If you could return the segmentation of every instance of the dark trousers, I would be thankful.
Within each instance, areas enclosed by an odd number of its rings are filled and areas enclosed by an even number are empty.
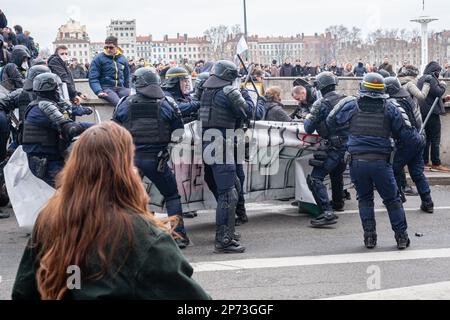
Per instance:
[[[324,162],[323,166],[319,167],[314,167],[311,174],[312,182],[312,188],[310,188],[319,207],[321,207],[323,211],[332,211],[327,189],[324,183],[324,179],[328,174],[330,177],[332,188],[332,199],[334,203],[343,203],[343,173],[346,169],[346,165],[344,162],[344,158],[345,150],[340,150],[338,151],[329,151],[327,159]]]
[[[129,88],[121,87],[112,87],[108,88],[104,88],[103,92],[107,93],[109,95],[103,98],[104,99],[106,100],[115,107],[118,103],[122,97],[130,95],[130,90]]]
[[[7,149],[7,144],[9,139],[10,133],[10,124],[6,114],[3,110],[0,110],[0,162],[1,162],[6,159]]]
[[[436,165],[437,166],[441,165],[440,154],[441,127],[440,115],[432,114],[430,117],[428,122],[425,128],[426,136],[426,144],[423,156],[424,163],[429,163],[430,155],[431,150],[431,161],[432,165]]]
[[[157,172],[158,161],[154,158],[147,156],[136,154],[135,159],[135,164],[141,171],[156,187],[164,198],[167,211],[169,217],[183,214],[182,213],[182,209],[180,197],[177,187],[175,176],[167,164],[166,163],[162,172]],[[184,231],[183,227],[179,226],[176,230],[178,232]]]
[[[353,160],[350,166],[351,179],[355,186],[358,195],[360,216],[364,231],[368,232],[375,231],[376,227],[374,205],[374,184],[377,191],[380,195],[387,209],[393,231],[397,233],[401,233],[407,230],[407,225],[405,213],[400,199],[396,181],[391,164],[384,160],[376,160],[372,161],[360,160]]]
[[[424,174],[423,147],[421,146],[416,146],[416,149],[405,147],[401,147],[396,151],[394,159],[393,166],[394,173],[397,183],[398,189],[404,188],[406,184],[404,171],[404,167],[407,166],[412,179],[416,185],[418,192],[420,195],[422,200],[427,202],[431,201],[429,185],[427,179]]]
[[[55,189],[55,182],[57,174],[62,170],[64,166],[64,162],[62,159],[58,160],[51,160],[43,156],[35,156],[28,154],[29,167],[32,173],[37,177],[43,180],[49,185]],[[46,158],[46,164],[44,167],[43,162]]]

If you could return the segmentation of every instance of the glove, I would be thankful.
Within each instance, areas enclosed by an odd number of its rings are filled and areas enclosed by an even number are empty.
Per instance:
[[[61,133],[65,141],[71,142],[72,141],[74,137],[78,136],[84,132],[84,128],[81,124],[71,121],[69,121],[61,125]]]
[[[83,114],[86,115],[91,115],[93,113],[93,109],[89,107],[83,107]]]
[[[429,83],[435,78],[431,75],[426,75],[424,79],[424,81]]]

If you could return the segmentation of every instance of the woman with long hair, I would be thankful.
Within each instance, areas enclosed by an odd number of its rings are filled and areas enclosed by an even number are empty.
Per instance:
[[[84,132],[76,143],[64,168],[57,178],[57,191],[39,214],[32,236],[26,248],[20,264],[12,294],[12,299],[210,299],[207,293],[191,278],[193,270],[181,253],[171,236],[147,209],[148,197],[134,163],[134,146],[132,138],[127,130],[112,122],[105,122]]]

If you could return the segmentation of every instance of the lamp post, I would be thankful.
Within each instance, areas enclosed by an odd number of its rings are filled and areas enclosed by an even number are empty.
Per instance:
[[[429,16],[423,15],[411,20],[411,22],[415,22],[420,24],[421,26],[421,72],[423,73],[424,70],[428,62],[428,25],[430,22],[438,20],[437,18],[433,18]],[[425,0],[423,0],[423,11],[425,11]]]
[[[243,0],[244,12],[244,34],[246,42],[248,43],[247,25],[247,13],[246,4],[246,0]],[[249,50],[247,50],[246,53],[246,59],[248,62],[249,56]]]

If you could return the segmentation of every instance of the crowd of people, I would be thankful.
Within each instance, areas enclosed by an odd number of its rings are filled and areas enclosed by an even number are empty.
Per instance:
[[[105,41],[104,50],[93,59],[87,75],[92,92],[115,107],[112,120],[99,125],[78,121],[77,117],[91,114],[93,110],[82,105],[87,96],[76,89],[74,73],[83,74],[76,61],[69,65],[68,48],[60,45],[47,60],[32,64],[33,54],[26,45],[18,44],[11,48],[11,61],[3,66],[1,80],[6,93],[0,93],[0,162],[5,163],[12,152],[20,145],[26,154],[31,172],[57,190],[41,211],[20,264],[13,291],[14,299],[77,299],[100,298],[193,299],[210,299],[209,295],[191,278],[193,270],[180,251],[191,245],[175,176],[168,164],[171,144],[181,141],[185,124],[195,120],[201,122],[204,172],[204,181],[216,199],[214,253],[243,253],[246,249],[236,226],[249,222],[244,195],[244,162],[238,155],[240,140],[228,140],[227,131],[251,127],[251,120],[302,122],[306,134],[318,134],[322,140],[309,163],[313,170],[306,180],[320,212],[311,222],[312,227],[321,228],[337,223],[336,211],[344,211],[348,194],[343,185],[343,173],[348,167],[357,193],[365,247],[372,249],[378,244],[374,209],[374,186],[382,198],[389,216],[398,250],[411,246],[403,203],[414,190],[406,184],[405,167],[407,167],[421,199],[420,210],[433,214],[434,202],[424,171],[426,166],[433,170],[450,171],[440,163],[439,150],[441,133],[440,117],[443,113],[446,88],[441,67],[437,62],[430,62],[421,77],[417,68],[407,63],[395,74],[387,59],[375,72],[361,64],[354,68],[347,63],[342,71],[333,60],[325,70],[297,61],[293,67],[288,59],[281,67],[255,65],[238,67],[233,61],[197,62],[193,68],[186,61],[150,66],[141,61],[136,65],[124,56],[116,38],[110,35]],[[262,82],[269,71],[271,76],[295,76],[291,96],[299,105],[292,114],[287,114],[282,102],[283,91],[278,87],[268,87],[255,103],[242,83],[243,79]],[[158,221],[148,209],[148,197],[141,180],[145,175],[163,195],[168,220]],[[345,70],[363,78],[354,97],[337,93],[338,78]],[[66,285],[67,266],[81,266],[83,286],[78,290],[69,290]],[[331,181],[331,200],[324,182],[328,175]],[[211,129],[218,135],[215,139],[207,139]],[[14,120],[16,108],[19,112],[18,126]],[[205,156],[218,143],[221,148]],[[7,19],[0,10],[0,23]],[[194,73],[197,78],[194,86],[190,79]],[[312,83],[304,76],[316,76]],[[8,214],[2,213],[0,218],[8,218]]]

